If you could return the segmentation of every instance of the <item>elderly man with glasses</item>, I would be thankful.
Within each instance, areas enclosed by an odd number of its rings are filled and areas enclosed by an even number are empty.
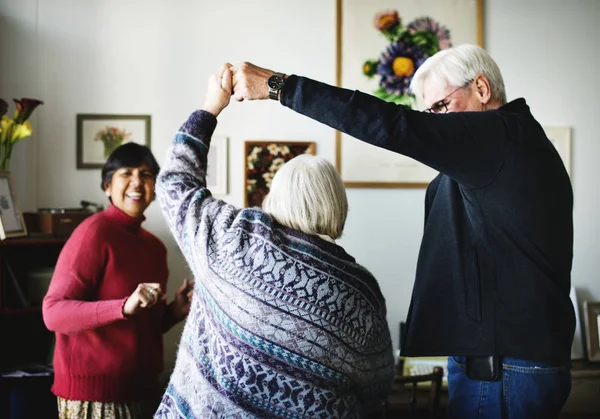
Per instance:
[[[449,356],[449,385],[448,416],[452,418],[549,418],[557,416],[570,392],[570,351],[575,325],[574,311],[569,297],[573,247],[573,194],[569,177],[559,155],[530,111],[525,99],[519,98],[507,103],[503,79],[497,64],[485,50],[473,45],[463,45],[443,50],[426,60],[413,77],[411,89],[426,102],[429,112],[421,112],[383,101],[371,95],[331,86],[296,75],[287,76],[247,63],[234,66],[234,95],[237,100],[275,99],[285,106],[363,141],[413,158],[441,172],[427,188],[424,231],[402,350],[405,356]]]

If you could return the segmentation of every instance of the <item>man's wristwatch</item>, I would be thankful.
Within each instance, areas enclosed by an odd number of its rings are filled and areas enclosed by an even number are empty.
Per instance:
[[[268,79],[267,84],[269,88],[269,98],[274,100],[278,100],[278,94],[282,87],[283,87],[285,74],[281,73],[276,73]]]

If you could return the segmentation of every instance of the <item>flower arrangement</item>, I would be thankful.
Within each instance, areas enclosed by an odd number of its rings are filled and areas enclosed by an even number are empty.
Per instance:
[[[410,89],[410,83],[414,74],[427,58],[433,55],[442,49],[451,47],[450,33],[448,29],[429,17],[421,17],[414,20],[404,27],[397,10],[386,10],[376,14],[374,21],[374,27],[390,42],[378,60],[367,60],[363,65],[363,74],[370,79],[379,75],[379,88],[373,92],[374,95],[384,100],[411,107],[416,103],[415,96]]]
[[[36,108],[44,102],[36,99],[22,98],[21,100],[13,99],[15,104],[16,109],[12,118],[6,116],[8,109],[8,103],[0,98],[0,170],[9,170],[11,157],[13,148],[16,143],[32,134],[32,127],[29,119]]]
[[[106,126],[105,128],[99,131],[95,134],[94,141],[99,141],[103,142],[104,146],[104,156],[107,157],[118,147],[125,142],[130,142],[132,134],[124,129],[122,129],[115,127]]]

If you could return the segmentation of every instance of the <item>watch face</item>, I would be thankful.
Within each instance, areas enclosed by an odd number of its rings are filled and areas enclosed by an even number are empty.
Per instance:
[[[279,76],[275,75],[272,75],[268,80],[268,86],[273,89],[281,89],[283,82],[283,78]]]

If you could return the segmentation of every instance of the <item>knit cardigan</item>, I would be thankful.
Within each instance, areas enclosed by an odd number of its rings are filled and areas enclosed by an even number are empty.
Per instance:
[[[155,418],[239,418],[254,417],[277,418],[358,418],[381,407],[390,390],[394,373],[392,346],[386,318],[385,300],[374,277],[336,244],[280,225],[260,209],[238,209],[212,197],[206,186],[207,155],[211,136],[216,126],[216,117],[204,111],[195,111],[180,129],[157,181],[157,193],[165,218],[195,277],[196,282],[191,310],[184,328],[173,373]]]

